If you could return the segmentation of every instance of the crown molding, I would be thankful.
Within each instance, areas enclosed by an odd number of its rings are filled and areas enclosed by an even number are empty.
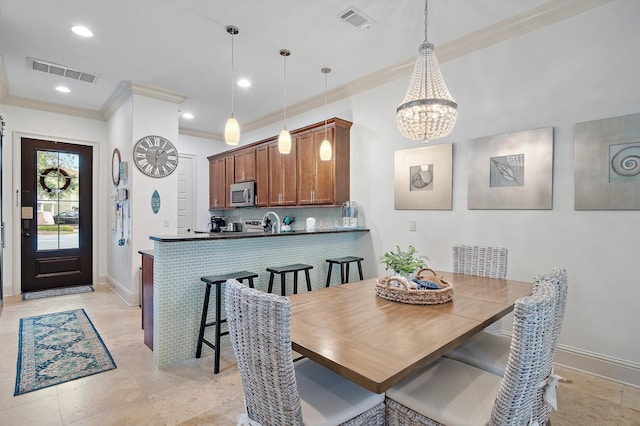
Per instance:
[[[130,97],[135,94],[173,103],[180,104],[187,98],[184,94],[168,90],[129,81],[122,81],[117,87],[101,109],[101,113],[105,120],[110,118],[113,113]]]
[[[223,141],[225,137],[221,134],[211,133],[183,127],[179,127],[179,134],[191,136],[218,141]]]
[[[520,36],[609,3],[616,0],[552,0],[546,3],[467,35],[451,41],[436,48],[439,63],[448,62],[474,52]],[[357,80],[338,87],[327,93],[328,102],[335,102],[411,75],[415,62],[415,56],[402,62],[383,69]],[[324,94],[322,94],[286,108],[290,116],[309,111],[324,105]],[[268,115],[243,125],[244,131],[253,131],[283,119],[280,111]]]
[[[49,112],[90,119],[104,121],[104,118],[100,112],[95,110],[85,109],[73,107],[26,98],[9,95],[1,99],[1,103],[24,108]]]

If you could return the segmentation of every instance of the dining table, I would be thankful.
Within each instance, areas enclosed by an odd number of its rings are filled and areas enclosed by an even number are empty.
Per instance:
[[[477,333],[490,324],[511,312],[517,299],[532,294],[532,283],[436,271],[453,286],[453,296],[451,302],[434,305],[419,305],[391,301],[377,296],[375,289],[377,278],[368,279],[290,296],[291,306],[291,337],[293,350],[373,392],[382,393],[405,378],[428,365]]]

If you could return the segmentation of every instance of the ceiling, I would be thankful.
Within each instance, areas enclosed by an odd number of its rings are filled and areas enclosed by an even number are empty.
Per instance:
[[[284,99],[284,60],[278,52],[284,47],[292,52],[286,61],[286,102],[288,115],[324,104],[325,80],[320,68],[329,67],[333,70],[328,76],[330,99],[335,100],[392,79],[409,76],[418,46],[424,38],[424,3],[419,0],[269,0],[118,0],[100,1],[66,0],[0,0],[0,103],[22,106],[102,119],[107,118],[109,102],[124,81],[185,97],[178,107],[183,112],[190,112],[196,117],[190,121],[180,117],[180,131],[219,139],[231,109],[231,36],[224,30],[228,24],[238,26],[239,34],[234,37],[235,76],[248,78],[253,84],[249,89],[235,87],[235,114],[244,132],[282,119]],[[432,0],[429,4],[429,41],[434,43],[441,62],[570,17],[612,0]],[[99,76],[93,84],[29,69],[28,57]],[[358,29],[338,17],[351,6],[375,21],[368,29]],[[93,38],[81,38],[70,31],[70,27],[79,24],[89,27],[94,33]],[[61,83],[71,89],[70,93],[60,93],[53,89]],[[398,93],[397,104],[402,101],[404,93]]]

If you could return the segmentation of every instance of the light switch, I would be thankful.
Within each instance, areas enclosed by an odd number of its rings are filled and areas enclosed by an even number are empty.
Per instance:
[[[168,218],[164,218],[163,221],[163,226],[165,227],[169,227],[169,220]]]
[[[414,220],[410,220],[409,223],[409,231],[413,231],[412,232],[416,231],[416,221]]]

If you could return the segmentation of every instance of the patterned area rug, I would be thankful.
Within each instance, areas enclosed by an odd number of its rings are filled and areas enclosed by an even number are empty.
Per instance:
[[[15,389],[14,396],[117,368],[114,361],[95,328],[83,309],[73,310],[24,318],[20,318],[19,348]]]
[[[23,300],[32,300],[41,298],[58,296],[83,293],[90,292],[94,292],[93,286],[89,285],[83,285],[79,286],[67,287],[47,290],[38,291],[23,293]]]

